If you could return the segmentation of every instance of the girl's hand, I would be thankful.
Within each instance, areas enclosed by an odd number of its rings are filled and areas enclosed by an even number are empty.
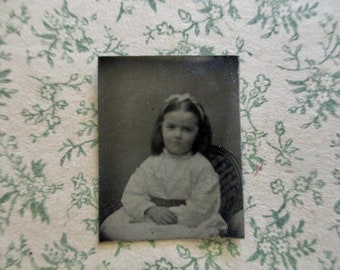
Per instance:
[[[166,207],[155,206],[150,208],[146,211],[145,215],[150,218],[157,224],[165,225],[172,224],[176,224],[177,222],[177,216],[173,213]]]

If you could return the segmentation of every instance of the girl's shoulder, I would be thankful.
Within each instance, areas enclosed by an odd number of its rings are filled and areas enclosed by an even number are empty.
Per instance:
[[[209,160],[202,154],[199,152],[195,153],[193,156],[192,154],[192,158],[196,160],[204,163],[208,163],[210,164]]]
[[[201,153],[197,153],[192,156],[192,161],[191,166],[194,172],[198,173],[197,176],[200,177],[200,176],[207,177],[211,177],[218,178],[218,176],[213,166],[209,160],[202,154]]]
[[[192,164],[195,166],[199,165],[200,166],[208,167],[212,166],[210,162],[205,156],[198,152],[194,154],[189,156],[175,158],[177,157],[167,155],[163,153],[159,155],[152,155],[148,157],[141,163],[140,167],[153,167],[158,164],[161,163],[167,162],[180,161],[181,163],[189,165]]]
[[[141,163],[140,167],[141,166],[144,166],[149,164],[155,162],[155,161],[157,158],[157,156],[152,155],[148,157]]]
[[[151,155],[144,160],[140,165],[139,167],[153,167],[159,163],[160,161],[161,163],[162,158],[162,154],[158,155]]]
[[[194,164],[198,164],[203,167],[207,167],[212,168],[212,165],[210,161],[202,154],[198,152],[196,154],[192,155],[192,160]]]

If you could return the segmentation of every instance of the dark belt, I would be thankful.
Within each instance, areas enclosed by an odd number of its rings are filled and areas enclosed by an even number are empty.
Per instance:
[[[151,202],[155,203],[157,206],[168,207],[173,207],[177,206],[184,205],[186,204],[186,200],[172,200],[157,198],[155,197],[151,197]]]

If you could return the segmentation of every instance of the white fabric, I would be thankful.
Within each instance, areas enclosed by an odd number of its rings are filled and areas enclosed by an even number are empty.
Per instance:
[[[189,154],[184,156],[175,156],[165,152],[157,156],[152,156],[146,159],[131,177],[127,185],[122,198],[123,208],[116,212],[106,219],[101,227],[102,232],[107,236],[113,240],[133,240],[158,239],[192,237],[201,237],[218,236],[221,230],[226,230],[227,226],[223,219],[218,213],[220,205],[220,191],[218,177],[209,161],[199,153],[193,155]],[[146,210],[155,205],[151,200],[151,197],[171,200],[172,199],[185,200],[187,204],[169,208],[177,217],[178,223],[174,225],[157,225],[150,219],[145,216]]]

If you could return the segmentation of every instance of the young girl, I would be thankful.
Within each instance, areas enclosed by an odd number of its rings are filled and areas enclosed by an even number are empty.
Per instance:
[[[100,230],[104,237],[113,240],[143,240],[181,238],[215,237],[227,230],[227,225],[219,214],[220,202],[220,190],[218,176],[210,163],[202,154],[211,144],[211,131],[209,122],[201,105],[192,97],[188,94],[183,95],[172,95],[166,100],[158,118],[156,122],[151,147],[153,155],[145,160],[130,178],[123,194],[122,201],[123,207],[106,219],[101,226]]]

